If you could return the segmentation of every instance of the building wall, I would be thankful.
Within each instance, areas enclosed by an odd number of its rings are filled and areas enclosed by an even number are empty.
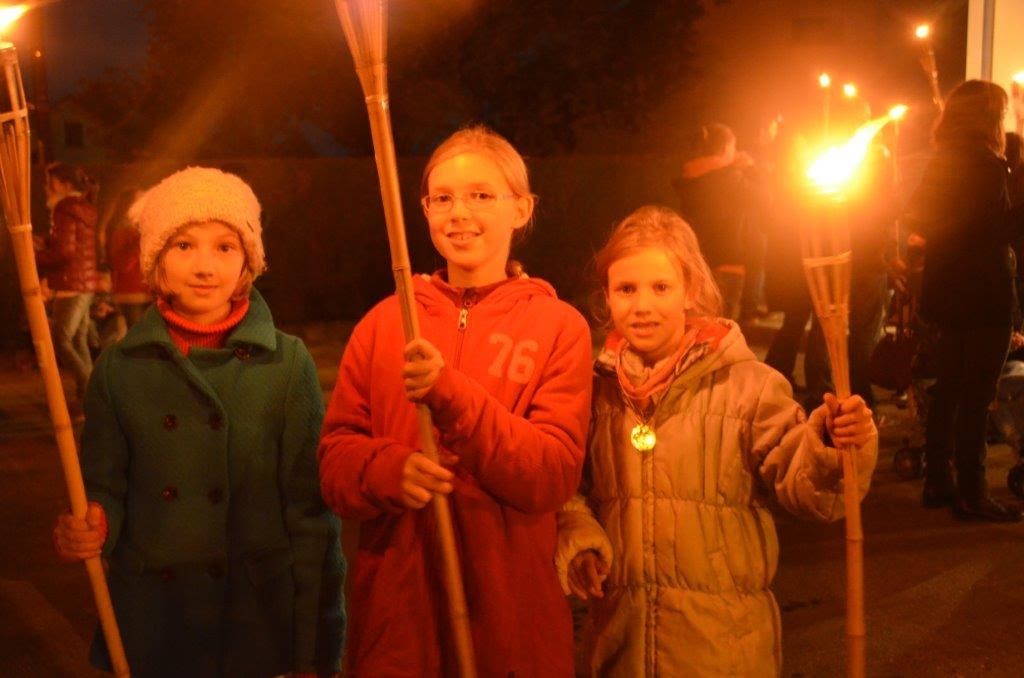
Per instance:
[[[971,0],[969,8],[967,55],[967,77],[989,79],[1005,88],[1009,94],[1013,89],[1013,75],[1024,72],[1024,44],[1021,40],[1021,31],[1024,26],[1024,0]],[[986,44],[984,25],[985,6],[989,4],[993,5],[994,21],[990,44]],[[1024,114],[1024,110],[1011,106],[1006,119],[1007,129],[1012,130],[1019,126],[1016,114]],[[983,67],[983,56],[987,47],[991,56],[991,73],[986,73]]]

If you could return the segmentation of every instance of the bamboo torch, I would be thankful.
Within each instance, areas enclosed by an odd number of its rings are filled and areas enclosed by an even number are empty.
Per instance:
[[[857,178],[857,173],[867,155],[872,139],[892,118],[886,116],[868,122],[843,146],[830,148],[811,164],[806,175],[822,201],[819,207],[817,223],[807,224],[801,231],[803,265],[815,312],[824,334],[837,396],[841,401],[850,396],[850,387],[847,336],[848,331],[851,257],[848,221],[844,204],[850,186]],[[847,676],[862,678],[865,674],[865,639],[866,635],[864,605],[863,534],[860,509],[859,484],[854,449],[841,449],[840,453],[843,467],[847,570],[846,575],[847,608],[846,612]]]
[[[57,365],[50,330],[44,308],[34,254],[30,216],[30,139],[27,108],[16,50],[13,44],[3,41],[0,45],[0,56],[5,86],[0,94],[3,109],[0,113],[0,193],[5,221],[11,236],[21,289],[37,359],[44,382],[49,411],[59,451],[73,516],[84,518],[87,508],[87,500],[69,414]],[[119,676],[129,676],[129,670],[100,558],[95,557],[85,561],[103,633],[115,673]]]
[[[356,69],[366,101],[384,209],[393,272],[406,341],[418,338],[420,333],[416,314],[391,125],[386,75],[386,0],[335,0],[336,8]],[[432,501],[437,526],[444,581],[448,599],[449,615],[461,677],[476,676],[476,670],[461,572],[455,542],[449,503],[445,496],[437,494]],[[436,462],[438,457],[430,411],[424,404],[418,404],[417,409],[422,450],[427,457]]]

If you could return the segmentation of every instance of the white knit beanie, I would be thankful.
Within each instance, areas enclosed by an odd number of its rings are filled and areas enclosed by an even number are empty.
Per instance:
[[[265,270],[265,258],[261,234],[260,205],[252,189],[239,177],[213,168],[189,167],[167,177],[139,197],[129,210],[129,219],[136,224],[140,232],[140,265],[144,276],[149,277],[166,242],[184,225],[209,221],[221,221],[237,230],[247,256],[247,265],[254,279]]]

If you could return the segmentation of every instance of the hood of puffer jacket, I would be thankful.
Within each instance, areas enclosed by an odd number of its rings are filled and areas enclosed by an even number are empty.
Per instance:
[[[731,320],[723,318],[704,319],[699,318],[692,321],[702,323],[716,323],[728,328],[728,332],[714,345],[713,341],[702,340],[699,333],[695,344],[680,358],[679,365],[685,366],[672,379],[672,388],[687,384],[699,379],[705,375],[733,364],[746,361],[757,361],[757,357],[747,344],[738,324]],[[600,374],[606,376],[615,376],[618,353],[626,342],[614,330],[609,336],[595,363],[595,370]]]
[[[443,312],[442,309],[449,309],[453,306],[472,305],[475,301],[475,295],[483,294],[494,312],[501,312],[503,307],[509,307],[526,299],[539,296],[557,299],[557,295],[553,287],[543,280],[522,276],[479,288],[462,288],[456,287],[447,282],[439,271],[432,275],[422,274],[413,277],[413,284],[416,301],[424,308],[425,312],[434,314]]]

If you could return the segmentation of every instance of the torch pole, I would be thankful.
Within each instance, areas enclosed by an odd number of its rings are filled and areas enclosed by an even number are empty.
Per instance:
[[[348,45],[351,50],[367,107],[384,209],[393,272],[406,341],[410,341],[420,336],[415,304],[389,109],[386,75],[386,3],[382,0],[336,0],[336,7]],[[475,678],[476,668],[464,589],[448,499],[445,495],[435,494],[432,501],[440,548],[444,583],[448,599],[448,610],[460,674],[464,678]],[[438,456],[430,411],[425,404],[416,405],[422,451],[431,460],[437,462]]]
[[[848,360],[848,329],[851,257],[845,209],[829,204],[821,214],[822,228],[806,227],[801,238],[804,268],[815,312],[822,327],[831,364],[837,398],[842,401],[851,395]],[[859,489],[855,449],[844,448],[839,451],[843,468],[846,550],[846,621],[847,675],[853,678],[863,678],[865,674],[865,639],[866,635],[864,601],[863,531],[861,521]]]
[[[941,114],[943,107],[943,102],[939,84],[939,76],[934,48],[929,39],[926,44],[925,51],[921,58],[921,65],[928,78],[934,105]]]
[[[10,43],[0,44],[0,60],[3,66],[9,109],[0,114],[0,179],[4,216],[11,238],[21,291],[37,360],[43,380],[47,402],[61,461],[72,513],[77,518],[84,519],[88,506],[74,436],[41,293],[41,287],[36,266],[30,218],[30,140],[27,111],[16,50]],[[99,556],[84,560],[93,593],[102,630],[116,676],[129,676],[129,671],[101,561]]]

